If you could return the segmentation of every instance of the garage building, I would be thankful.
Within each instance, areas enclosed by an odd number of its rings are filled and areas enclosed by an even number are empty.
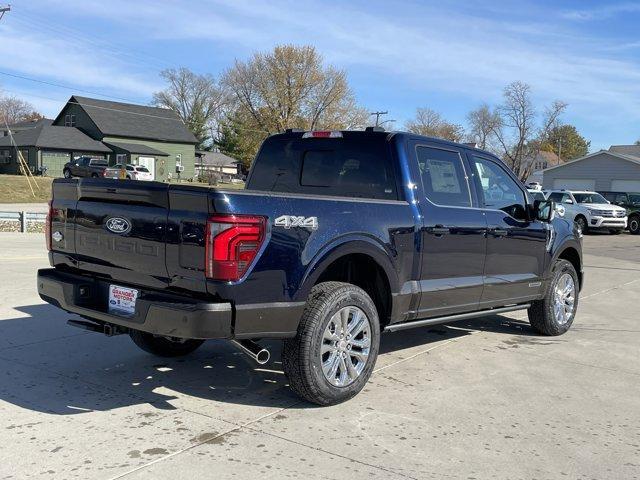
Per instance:
[[[607,150],[602,150],[560,165],[545,169],[543,175],[543,189],[550,189],[640,192],[640,145],[616,145]]]

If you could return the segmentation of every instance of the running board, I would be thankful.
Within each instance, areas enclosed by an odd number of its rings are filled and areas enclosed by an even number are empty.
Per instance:
[[[531,304],[521,304],[519,305],[515,305],[491,309],[472,312],[439,317],[393,324],[386,326],[384,330],[386,332],[391,332],[414,328],[458,321],[505,313],[529,308]]]

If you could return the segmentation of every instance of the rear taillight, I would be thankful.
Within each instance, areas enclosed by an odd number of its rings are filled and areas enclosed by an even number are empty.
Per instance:
[[[236,281],[240,280],[256,257],[265,239],[266,217],[243,215],[221,215],[213,215],[207,220],[205,258],[205,273],[207,278],[224,281]]]
[[[45,222],[45,234],[47,250],[51,252],[52,246],[52,237],[51,239],[52,231],[52,220],[53,214],[52,199],[48,203],[48,211]]]

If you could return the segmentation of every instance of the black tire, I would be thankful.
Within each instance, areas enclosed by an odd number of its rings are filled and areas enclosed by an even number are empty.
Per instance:
[[[183,340],[172,340],[166,337],[158,336],[142,331],[132,330],[130,336],[134,343],[143,350],[154,355],[162,357],[177,357],[186,355],[191,353],[203,344],[204,340],[189,339]]]
[[[98,178],[98,175],[96,173],[92,173],[91,176],[91,178]]]
[[[131,180],[131,176],[130,175],[126,175],[126,179],[127,179]]]
[[[362,390],[371,375],[378,355],[380,335],[379,317],[375,305],[367,293],[355,285],[339,282],[325,282],[317,285],[312,289],[299,325],[296,337],[284,341],[282,355],[283,368],[292,389],[305,400],[323,406],[336,404],[352,398]],[[360,373],[351,383],[345,386],[336,386],[329,382],[322,369],[323,357],[321,353],[325,331],[336,313],[346,307],[357,307],[365,314],[369,323],[370,343],[368,356]],[[349,362],[353,361],[349,355]]]
[[[634,215],[629,218],[629,229],[630,233],[635,235],[640,234],[640,216],[636,215]]]
[[[539,333],[550,336],[555,336],[560,335],[568,331],[572,324],[578,307],[579,295],[579,285],[578,276],[573,266],[569,261],[563,260],[557,260],[553,268],[552,278],[548,284],[546,289],[544,298],[542,300],[534,301],[528,311],[528,316],[531,326]],[[574,297],[573,310],[570,316],[563,322],[558,320],[554,311],[554,294],[559,281],[566,274],[570,275],[574,283]]]
[[[69,169],[65,169],[64,168],[63,173],[64,178],[68,178],[66,179],[72,178],[72,177],[71,173]]]
[[[580,215],[575,218],[574,222],[575,222],[577,228],[584,234],[586,234],[588,230],[588,226],[586,218]]]

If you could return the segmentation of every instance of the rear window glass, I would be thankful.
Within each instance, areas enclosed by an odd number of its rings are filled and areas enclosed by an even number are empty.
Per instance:
[[[274,137],[267,140],[256,158],[247,188],[256,190],[327,195],[396,200],[398,196],[389,146],[384,135],[369,135],[358,132],[343,132],[344,138],[300,138]]]
[[[148,174],[149,170],[145,167],[136,167],[136,170],[140,172],[147,172]]]

